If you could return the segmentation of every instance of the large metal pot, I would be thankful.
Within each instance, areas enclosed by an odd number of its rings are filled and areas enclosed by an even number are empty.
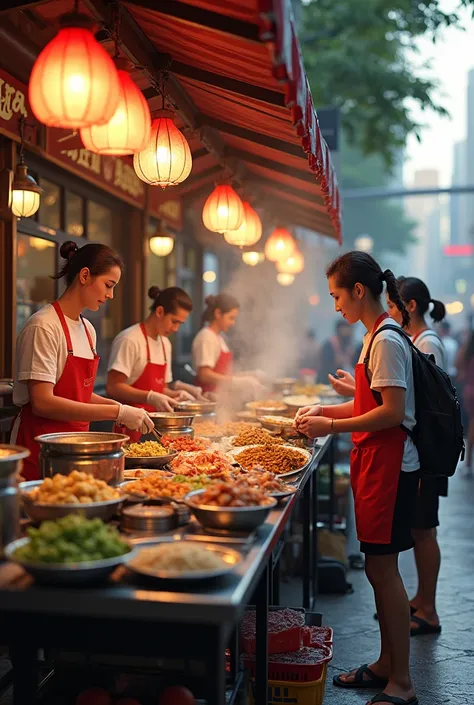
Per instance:
[[[29,456],[30,452],[23,447],[12,445],[0,444],[0,558],[3,558],[3,550],[6,545],[18,538],[20,522],[20,497],[17,484],[17,476],[21,471],[23,463],[23,459]]]
[[[35,439],[40,445],[39,467],[40,477],[50,477],[58,473],[67,475],[75,470],[87,473],[112,485],[117,485],[123,481],[124,464],[124,454],[122,446],[130,439],[125,434],[94,432],[79,432],[77,433],[64,433],[46,434],[39,436]]]

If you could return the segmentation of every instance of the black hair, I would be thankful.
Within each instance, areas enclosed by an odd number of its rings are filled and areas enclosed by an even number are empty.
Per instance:
[[[153,313],[159,306],[163,307],[165,314],[176,313],[179,307],[189,312],[191,312],[193,308],[192,300],[185,290],[178,287],[170,287],[162,289],[156,286],[151,286],[148,291],[149,298],[154,299],[150,309]]]
[[[211,323],[214,319],[216,310],[220,310],[224,314],[229,312],[234,309],[239,309],[240,305],[237,299],[232,295],[225,292],[222,292],[214,296],[214,295],[207,296],[205,300],[206,306],[201,318],[201,327],[206,323]]]
[[[430,304],[434,304],[430,314],[431,318],[436,322],[442,321],[446,315],[446,310],[444,305],[441,301],[432,299],[427,286],[422,280],[414,277],[399,277],[397,281],[401,297],[406,305],[410,301],[415,301],[417,314],[423,317],[429,309]]]
[[[114,250],[105,245],[97,243],[89,243],[79,248],[76,243],[69,241],[65,241],[61,246],[59,251],[62,258],[66,261],[57,274],[51,277],[55,279],[65,278],[68,288],[73,282],[82,269],[88,268],[92,276],[98,276],[104,274],[109,271],[112,267],[117,266],[123,273],[124,265],[122,259]]]
[[[334,276],[338,286],[352,291],[357,282],[363,285],[368,289],[375,300],[379,300],[383,290],[383,282],[386,282],[387,293],[391,301],[395,304],[402,315],[403,324],[404,328],[409,324],[410,316],[400,296],[396,280],[392,271],[388,269],[383,271],[375,259],[369,253],[358,251],[352,251],[341,256],[331,263],[325,272],[328,278]]]

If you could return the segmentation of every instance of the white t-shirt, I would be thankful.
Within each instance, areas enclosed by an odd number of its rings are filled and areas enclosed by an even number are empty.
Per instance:
[[[459,346],[456,340],[450,336],[445,336],[442,340],[446,352],[447,364],[447,372],[451,377],[455,377],[457,373],[456,365],[455,364]]]
[[[415,416],[415,402],[413,372],[409,344],[401,335],[394,331],[390,330],[378,334],[374,340],[371,351],[368,366],[372,389],[379,390],[385,387],[398,387],[406,389],[404,426],[412,431],[416,423]],[[413,472],[420,468],[418,452],[411,438],[407,437],[405,443],[401,469],[406,472]],[[371,333],[367,333],[364,337],[363,348],[358,362],[363,363],[371,337]],[[379,324],[378,329],[388,325],[399,325],[391,319],[385,319]]]
[[[202,367],[207,367],[214,369],[222,352],[229,352],[228,346],[224,338],[221,334],[217,334],[208,327],[204,327],[197,334],[193,341],[192,348],[192,354],[193,366],[196,372]]]
[[[115,370],[127,376],[127,384],[132,385],[142,374],[147,363],[147,354],[145,338],[139,324],[135,324],[121,332],[113,341],[108,366],[108,371]],[[164,351],[167,365],[165,379],[166,384],[172,383],[172,346],[168,338],[160,337],[156,340],[147,335],[150,352],[150,361],[155,364],[165,364]]]
[[[422,353],[431,354],[434,356],[436,364],[445,371],[448,372],[448,364],[446,350],[442,340],[433,330],[427,330],[422,333],[413,341],[415,345]]]
[[[14,405],[23,406],[29,401],[27,381],[32,380],[50,382],[54,384],[59,380],[65,367],[67,356],[67,343],[59,318],[53,306],[48,304],[30,317],[26,323],[17,339],[13,397]],[[82,321],[65,318],[70,333],[74,356],[91,359],[93,355]],[[90,322],[84,319],[91,336],[94,347],[96,346],[96,331]]]

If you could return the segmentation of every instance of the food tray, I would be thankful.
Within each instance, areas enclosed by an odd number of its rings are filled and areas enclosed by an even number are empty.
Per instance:
[[[140,541],[138,550],[126,562],[127,567],[133,572],[143,577],[162,581],[185,582],[197,582],[205,580],[210,580],[222,577],[231,572],[240,564],[243,558],[242,554],[238,551],[224,546],[209,542],[200,542],[200,545],[220,556],[223,560],[223,566],[219,569],[198,571],[194,571],[177,573],[173,571],[162,570],[158,571],[149,571],[145,568],[136,564],[136,558],[138,557],[140,549],[150,548],[161,543],[165,543],[186,541],[186,543],[193,544],[193,542],[185,539],[176,539],[172,537],[164,537],[157,539],[150,539],[150,541]]]
[[[137,469],[137,466],[145,468],[160,468],[168,464],[179,454],[175,451],[164,455],[147,457],[141,456],[129,456],[125,455],[125,467],[131,469]]]
[[[331,645],[318,645],[314,647],[303,647],[296,651],[289,653],[280,653],[269,656],[268,673],[268,678],[272,680],[288,682],[309,682],[319,680],[323,673],[323,669],[332,658],[333,653]],[[250,671],[252,677],[255,677],[256,664],[254,655],[243,657],[244,667]],[[293,663],[292,658],[296,661],[301,660],[301,663]]]
[[[84,504],[52,504],[38,503],[32,500],[29,496],[29,492],[43,484],[43,480],[19,483],[19,489],[23,508],[28,517],[33,521],[37,523],[48,520],[55,520],[73,513],[79,513],[84,515],[87,519],[99,518],[105,521],[111,520],[125,500],[125,496],[109,500]]]
[[[207,415],[215,412],[217,406],[217,402],[207,401],[199,401],[190,401],[180,402],[176,408],[176,411],[181,411],[196,414],[203,414]]]
[[[306,461],[301,467],[290,471],[291,472],[274,475],[279,478],[283,478],[288,477],[299,474],[305,470],[310,462],[312,457],[312,453],[305,449],[300,448],[296,448],[293,446],[287,445],[279,446],[279,447],[287,449],[300,453],[305,457]],[[264,446],[251,445],[253,446],[246,446],[229,451],[228,454],[234,461],[238,462],[237,456],[245,450],[252,448],[262,447]]]
[[[270,631],[272,627],[270,622],[268,632],[268,655],[298,651],[303,644],[303,632],[305,621],[305,610],[302,608],[281,608],[279,609],[272,609],[269,613],[269,622],[280,619],[284,619],[291,620],[297,624],[295,626],[277,631]],[[240,640],[245,659],[245,655],[254,655],[256,651],[255,620],[255,610],[247,609],[242,620],[240,632]]]
[[[129,553],[111,558],[94,561],[61,564],[51,563],[32,563],[15,558],[13,554],[17,549],[26,545],[30,542],[30,538],[24,538],[13,541],[5,547],[5,555],[8,560],[19,565],[34,578],[39,582],[50,584],[86,584],[102,580],[115,570],[119,565],[124,563],[127,558],[131,558],[136,551],[131,545]]]
[[[321,677],[316,681],[301,683],[291,683],[275,680],[268,680],[268,694],[267,705],[282,705],[282,703],[290,703],[293,705],[323,705],[327,673],[327,665],[323,665]],[[252,679],[249,684],[249,701],[250,705],[256,705],[255,700],[255,681]]]

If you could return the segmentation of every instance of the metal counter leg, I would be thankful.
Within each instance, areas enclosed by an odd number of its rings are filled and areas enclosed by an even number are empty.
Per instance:
[[[302,554],[303,603],[304,609],[309,609],[311,605],[311,541],[311,483],[309,480],[303,489],[302,498],[302,512],[303,516],[302,537],[303,541]]]
[[[318,531],[317,527],[318,519],[318,469],[316,468],[311,477],[311,484],[312,526],[312,591],[313,605],[318,591]]]
[[[268,698],[268,612],[269,578],[270,568],[268,563],[267,563],[256,590],[255,596],[256,608],[256,668],[255,691],[255,702],[259,705],[266,705]]]
[[[272,578],[272,592],[270,604],[275,606],[279,606],[280,602],[280,564],[281,556],[277,561],[273,569]]]
[[[38,676],[38,649],[28,644],[28,638],[25,634],[25,643],[19,645],[15,645],[10,648],[10,656],[13,668],[13,705],[34,705],[37,698]]]
[[[208,705],[225,705],[226,701],[226,682],[225,659],[225,649],[226,647],[221,628],[217,626],[212,632],[208,649],[207,658],[207,673],[212,674],[209,678],[207,684],[207,701]]]

